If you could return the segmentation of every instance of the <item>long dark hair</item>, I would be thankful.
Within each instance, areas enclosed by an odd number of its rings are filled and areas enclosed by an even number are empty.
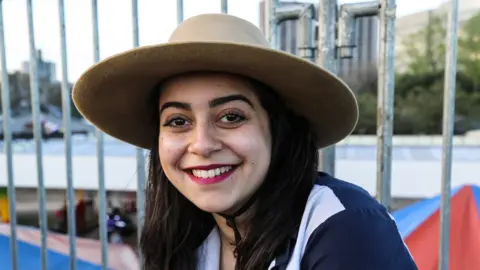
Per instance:
[[[255,212],[250,219],[247,231],[236,247],[237,269],[267,269],[271,262],[285,246],[298,228],[308,196],[314,184],[318,162],[318,156],[315,138],[306,119],[296,114],[288,108],[278,95],[268,87],[249,78],[263,108],[268,112],[272,143],[271,161],[265,181],[256,193],[257,199]],[[141,238],[141,248],[145,270],[194,270],[197,266],[197,250],[216,225],[212,214],[202,211],[187,199],[169,182],[160,165],[158,151],[158,133],[152,139],[154,145],[150,153],[148,183],[146,187],[146,199],[145,220]],[[154,111],[154,124],[159,128],[158,110]],[[159,87],[157,88],[153,100],[158,108]]]

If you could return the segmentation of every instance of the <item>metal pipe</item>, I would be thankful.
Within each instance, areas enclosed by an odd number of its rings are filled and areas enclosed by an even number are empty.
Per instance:
[[[281,35],[281,29],[280,24],[276,23],[273,26],[272,30],[273,36],[272,36],[275,48],[279,50],[281,49],[282,40]],[[281,6],[280,0],[274,0],[274,5],[272,10],[273,14],[273,19],[275,22],[276,15],[277,17],[275,10]]]
[[[265,0],[264,17],[264,28],[265,33],[264,33],[267,39],[270,43],[272,48],[277,49],[279,44],[278,40],[279,32],[279,28],[276,19],[276,10],[279,6],[279,0]]]
[[[275,22],[277,25],[285,21],[290,20],[298,20],[304,12],[305,8],[304,6],[297,6],[299,5],[291,6],[280,6],[282,5],[275,7],[275,14],[274,18]]]
[[[10,101],[11,103],[10,93],[9,78],[6,59],[6,51],[4,31],[3,14],[3,1],[0,1],[0,51],[1,73],[1,82],[3,125],[4,149],[5,147],[6,160],[8,188],[7,192],[8,194],[9,215],[10,221],[10,250],[12,265],[12,270],[18,270],[17,235],[16,195],[13,166],[13,153],[11,128],[11,124]]]
[[[321,0],[319,5],[318,18],[318,48],[319,52],[317,62],[321,66],[334,74],[337,73],[338,63],[336,59],[336,34],[337,12],[337,0]],[[331,146],[321,150],[320,153],[320,161],[319,159],[320,170],[335,176],[335,146]]]
[[[294,40],[298,42],[295,38],[294,34],[295,34],[296,30],[298,30],[298,20],[288,20],[286,21],[281,22],[283,23],[278,24],[278,28],[281,29],[281,39],[280,36],[277,40],[278,48],[276,49],[295,55],[297,55],[297,47],[294,41]]]
[[[442,185],[440,215],[440,237],[439,260],[438,270],[447,270],[449,265],[449,248],[450,226],[450,209],[451,187],[452,155],[453,134],[455,113],[456,77],[457,69],[457,54],[458,32],[458,0],[451,0],[448,18],[448,27],[446,41],[446,53],[444,87],[443,125],[443,144],[442,167]]]
[[[41,235],[41,251],[40,255],[41,259],[41,270],[47,270],[47,253],[48,249],[47,244],[47,230],[48,226],[47,222],[46,199],[46,193],[44,183],[43,161],[42,146],[42,125],[40,115],[39,88],[38,81],[38,75],[37,64],[38,58],[35,43],[35,37],[32,0],[27,0],[27,9],[28,31],[30,55],[30,84],[31,104],[35,145],[38,188],[37,188],[39,204],[39,219]]]
[[[221,12],[227,14],[228,14],[228,0],[221,0]]]
[[[141,148],[137,148],[137,153],[136,151],[137,159],[137,173],[138,177],[137,181],[137,196],[136,200],[137,214],[137,241],[138,247],[140,247],[141,241],[141,235],[144,222],[144,218],[145,212],[144,214],[145,204],[145,186],[146,172],[144,154],[143,150]],[[141,249],[138,248],[140,262],[144,261],[141,253]],[[144,269],[141,263],[141,269]]]
[[[142,148],[136,147],[137,173],[137,235],[137,240],[138,246],[140,246],[141,240],[141,236],[144,218],[144,212],[145,190],[146,171],[145,162],[145,154]],[[139,33],[138,10],[138,0],[132,0],[132,12],[133,46],[138,47],[140,42],[139,39]],[[140,261],[142,261],[142,255],[140,249],[138,249]],[[141,267],[143,270],[143,265]],[[183,8],[182,13],[183,15]]]
[[[381,7],[379,13],[380,21],[380,39],[378,69],[378,91],[377,138],[377,187],[376,194],[382,204],[389,209],[391,201],[391,171],[392,145],[394,113],[394,98],[395,66],[394,68],[395,32],[396,0],[380,0]]]
[[[316,16],[316,7],[312,4],[306,4],[302,10],[299,16],[299,22],[297,34],[298,35],[297,39],[300,46],[298,46],[298,51],[300,56],[313,62],[317,61],[316,60],[316,43],[315,38]]]
[[[362,17],[376,16],[378,14],[380,7],[379,1],[368,1],[370,2],[353,3],[345,4],[341,5],[339,13],[338,28],[338,41],[337,45],[339,48],[339,58],[353,58],[353,48],[355,47],[356,39],[355,33],[356,29],[356,19]]]
[[[75,209],[75,194],[73,184],[72,161],[72,149],[71,126],[70,85],[69,87],[68,74],[67,47],[66,38],[65,11],[64,0],[59,0],[58,3],[59,21],[60,35],[61,60],[62,68],[62,84],[61,82],[62,92],[63,122],[64,126],[63,133],[65,144],[66,172],[68,205],[67,209],[68,213],[68,232],[69,236],[70,262],[70,270],[76,270],[76,232]]]
[[[104,154],[104,134],[100,129],[96,128],[96,135],[97,141],[96,145],[98,173],[98,178],[99,188],[98,192],[99,202],[99,233],[101,244],[102,270],[108,270],[108,244],[107,221],[107,213],[106,211],[107,207],[106,198],[105,177]],[[97,0],[91,0],[92,18],[93,47],[94,63],[100,62],[99,26],[98,15],[98,5]]]
[[[181,24],[183,22],[184,18],[184,5],[183,0],[177,0],[177,24]]]

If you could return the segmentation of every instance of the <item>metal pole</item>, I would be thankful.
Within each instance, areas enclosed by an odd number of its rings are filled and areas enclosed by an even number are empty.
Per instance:
[[[316,43],[315,39],[316,17],[316,7],[312,4],[307,4],[303,9],[300,15],[299,20],[298,38],[300,45],[298,49],[300,56],[313,62],[317,61],[316,60]]]
[[[70,270],[76,270],[76,232],[75,209],[75,194],[73,185],[72,162],[72,150],[71,127],[71,123],[70,88],[68,78],[67,46],[66,39],[65,11],[64,0],[58,0],[58,7],[59,17],[61,52],[62,74],[62,98],[63,116],[65,148],[66,166],[67,189],[68,205],[68,228],[69,238],[70,260]]]
[[[5,150],[7,167],[8,191],[8,198],[10,222],[10,249],[12,265],[12,270],[18,270],[17,237],[17,232],[16,228],[17,224],[16,205],[16,194],[14,180],[13,161],[12,136],[10,126],[11,122],[10,105],[10,94],[9,77],[7,67],[5,42],[3,18],[3,1],[0,1],[0,49],[1,71],[2,108],[3,120],[3,129]]]
[[[276,20],[275,11],[276,9],[279,5],[278,0],[265,0],[265,8],[264,10],[265,14],[264,19],[265,31],[265,35],[267,39],[270,43],[272,48],[276,49],[278,44],[277,35],[278,37],[278,26]]]
[[[394,84],[395,80],[394,65],[395,28],[396,6],[396,0],[380,0],[380,39],[378,69],[378,99],[377,132],[378,141],[377,142],[377,188],[376,192],[380,202],[389,210],[391,202],[391,165],[394,109]]]
[[[177,0],[177,24],[178,24],[182,23],[184,19],[184,15],[183,0]]]
[[[451,0],[448,19],[448,27],[446,41],[446,62],[444,86],[443,128],[443,144],[442,167],[442,188],[440,214],[440,237],[439,260],[439,270],[447,270],[449,265],[449,247],[450,225],[450,205],[452,158],[452,147],[454,123],[455,111],[455,102],[457,62],[458,18],[458,0]]]
[[[27,10],[28,30],[30,54],[30,81],[31,103],[35,144],[38,186],[37,190],[39,203],[39,219],[41,234],[41,270],[47,270],[47,253],[48,249],[47,244],[47,228],[46,195],[44,184],[43,162],[42,151],[42,125],[40,117],[39,87],[38,82],[38,75],[37,64],[38,58],[35,43],[33,13],[32,0],[27,0]]]
[[[144,152],[142,148],[136,147],[137,171],[137,237],[138,237],[137,241],[139,246],[141,241],[141,234],[143,225],[144,217],[145,190],[146,169],[145,164],[145,159]],[[132,12],[133,44],[134,48],[139,46],[139,34],[138,11],[138,0],[132,0]],[[140,261],[142,261],[142,255],[139,248],[139,253]],[[182,15],[183,13],[183,7],[182,9]],[[143,268],[143,264],[141,267]]]
[[[228,14],[228,0],[221,0],[221,12],[227,14]]]
[[[339,11],[338,32],[338,43],[337,45],[339,48],[338,54],[340,58],[353,58],[353,51],[356,46],[357,39],[355,34],[357,27],[356,28],[357,19],[363,17],[368,17],[380,15],[379,14],[380,5],[378,1],[370,1],[366,2],[352,3],[342,5]]]
[[[106,198],[105,177],[104,154],[104,134],[98,127],[96,130],[97,146],[96,144],[97,154],[98,177],[99,187],[98,193],[99,201],[99,231],[101,243],[102,270],[108,270],[108,247],[107,224],[107,215],[106,211],[107,207]],[[98,14],[98,5],[97,0],[92,0],[92,22],[94,62],[97,63],[100,59],[99,29]]]
[[[277,6],[275,9],[275,21],[277,25],[286,21],[293,20],[299,20],[303,17],[305,12],[310,11],[310,4],[298,4],[300,5],[290,6]],[[299,35],[300,38],[305,39],[305,37],[300,34]]]
[[[324,68],[333,73],[337,73],[336,48],[336,36],[337,14],[337,0],[321,0],[320,2],[318,14],[318,45],[319,53],[317,63]],[[323,149],[320,152],[320,170],[333,175],[335,174],[335,146],[331,146]]]
[[[316,57],[315,52],[316,48],[315,35],[316,11],[313,4],[300,3],[296,5],[278,6],[275,10],[275,22],[278,30],[282,24],[289,21],[295,23],[297,30],[297,46],[292,48],[291,44],[285,44],[285,47],[279,46],[284,51],[299,55],[304,58],[314,62]],[[292,32],[290,27],[288,27],[285,36],[281,39],[288,40],[292,40]],[[277,37],[277,44],[282,43]]]

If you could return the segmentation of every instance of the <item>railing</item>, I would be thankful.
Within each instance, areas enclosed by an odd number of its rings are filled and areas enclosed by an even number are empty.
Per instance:
[[[384,0],[338,5],[336,0],[320,0],[318,6],[310,4],[299,4],[293,7],[286,7],[277,0],[265,0],[265,34],[275,49],[279,40],[279,24],[286,20],[299,20],[298,49],[301,56],[319,64],[335,74],[337,67],[337,58],[350,58],[355,47],[354,29],[357,17],[378,16],[380,20],[380,46],[378,86],[377,171],[377,194],[381,203],[388,207],[390,206],[393,118],[394,90],[394,57],[396,6],[396,0]],[[458,0],[452,0],[450,4],[446,56],[443,138],[442,183],[440,258],[439,269],[443,270],[448,268],[450,192],[455,86],[458,17]],[[42,160],[42,137],[40,115],[37,57],[33,17],[32,0],[26,0],[30,54],[30,85],[38,185],[38,196],[41,236],[41,269],[47,270],[47,225],[46,200]],[[68,227],[70,254],[70,269],[76,269],[76,259],[75,196],[72,175],[72,144],[70,110],[70,90],[68,79],[64,0],[58,0],[58,16],[60,27],[62,78],[62,103],[65,147],[68,208]],[[13,270],[18,270],[17,229],[15,185],[13,167],[13,146],[10,121],[10,89],[7,70],[2,1],[0,0],[0,48],[4,144],[7,165],[8,195],[11,228],[11,254]],[[99,221],[103,270],[108,267],[105,172],[104,165],[104,140],[102,132],[97,130],[97,146],[99,193]],[[144,151],[138,147],[136,151],[137,169],[137,214],[138,236],[140,235],[144,216],[144,190],[146,177]],[[91,0],[94,62],[100,61],[97,0]],[[321,151],[322,169],[334,175],[335,161],[334,146]],[[139,46],[138,1],[132,0],[133,47]],[[183,0],[177,0],[177,23],[183,22]],[[221,0],[221,9],[224,14],[228,12],[228,0]],[[318,23],[318,38],[314,35]]]

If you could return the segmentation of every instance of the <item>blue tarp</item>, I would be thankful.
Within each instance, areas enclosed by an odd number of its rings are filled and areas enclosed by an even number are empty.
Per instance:
[[[41,258],[40,253],[41,251],[40,247],[23,241],[17,240],[17,249],[19,270],[41,270]],[[47,270],[65,270],[70,269],[70,260],[68,255],[62,254],[51,250],[47,250]],[[5,235],[0,235],[0,269],[13,269],[10,247],[10,237]],[[76,262],[78,270],[101,270],[101,266],[83,260],[77,259]]]
[[[408,206],[398,210],[392,213],[392,215],[395,219],[400,233],[403,238],[405,238],[435,212],[439,209],[440,205],[440,195],[419,201]],[[454,196],[462,186],[451,189],[451,196]]]

